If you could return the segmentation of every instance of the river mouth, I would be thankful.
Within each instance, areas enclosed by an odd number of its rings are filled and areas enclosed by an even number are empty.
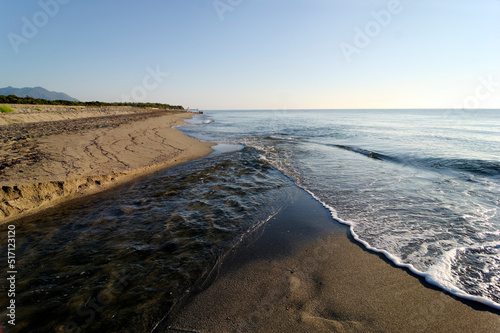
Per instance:
[[[189,293],[223,256],[247,234],[258,227],[290,201],[297,189],[291,181],[259,158],[259,153],[252,149],[246,148],[186,163],[104,193],[68,203],[11,223],[16,226],[17,286],[17,322],[14,331],[110,331],[133,332],[150,330],[160,322],[181,297]],[[2,228],[1,237],[6,237],[8,228]],[[1,302],[3,306],[8,301],[3,293]],[[1,270],[7,271],[6,263],[1,262]]]

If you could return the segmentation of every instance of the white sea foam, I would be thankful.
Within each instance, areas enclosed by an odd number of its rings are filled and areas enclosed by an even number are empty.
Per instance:
[[[458,252],[468,250],[474,250],[490,248],[500,248],[500,244],[496,243],[486,244],[482,246],[473,248],[463,248],[450,250],[443,255],[430,267],[425,271],[418,270],[412,265],[403,263],[399,257],[388,252],[374,247],[360,237],[354,230],[355,222],[346,220],[339,218],[338,213],[333,207],[327,204],[320,199],[312,192],[305,188],[303,189],[330,211],[332,218],[341,223],[349,226],[351,234],[356,241],[364,245],[364,247],[374,252],[383,254],[390,260],[398,266],[407,269],[416,274],[425,278],[427,282],[440,288],[458,297],[481,303],[500,310],[500,304],[495,302],[490,299],[485,297],[472,295],[462,290],[457,287],[457,278],[451,267]],[[496,271],[500,271],[500,265],[495,267]],[[496,279],[497,285],[500,281],[500,275]]]
[[[425,276],[426,281],[443,289],[456,296],[466,299],[482,303],[496,309],[500,310],[500,304],[482,296],[471,295],[457,286],[460,285],[458,271],[452,267],[457,265],[457,256],[461,253],[472,250],[476,251],[480,250],[495,249],[500,253],[500,243],[490,243],[475,247],[459,248],[454,249],[447,252],[437,259],[433,265],[429,267],[427,271],[421,275]],[[498,263],[493,267],[486,267],[484,272],[490,272],[491,270],[500,271],[500,258]],[[486,288],[489,286],[487,284],[476,282],[479,289]],[[500,288],[498,284],[499,280],[498,275],[494,279],[493,284],[497,284],[497,288]]]
[[[404,261],[398,254],[382,249],[372,245],[356,232],[356,225],[360,223],[353,220],[342,219],[336,209],[323,200],[301,183],[300,179],[290,173],[291,168],[287,159],[282,156],[277,156],[275,147],[271,147],[262,142],[257,141],[251,143],[250,146],[263,152],[260,156],[261,159],[271,164],[290,178],[295,184],[303,189],[330,211],[332,218],[341,223],[349,226],[350,232],[354,239],[368,249],[374,252],[382,254],[399,267],[405,268],[417,275],[424,277],[427,282],[440,288],[458,297],[481,303],[487,305],[496,309],[500,309],[500,304],[493,301],[489,298],[482,296],[473,295],[457,287],[458,281],[456,274],[452,268],[452,264],[457,252],[474,249],[477,250],[499,246],[498,244],[494,243],[485,244],[478,247],[472,247],[454,248],[458,243],[455,241],[451,241],[442,240],[436,243],[443,247],[452,247],[453,249],[448,251],[435,261],[431,266],[426,269],[418,269],[413,265]],[[483,222],[496,214],[498,210],[481,207],[474,216],[464,216],[464,219],[470,220],[479,220]],[[428,252],[430,243],[423,243],[416,252],[406,256],[411,260],[417,261]],[[483,284],[477,287],[482,290],[488,288],[487,284]],[[428,238],[432,239],[432,234],[427,229]],[[500,265],[494,269],[500,272]],[[396,238],[393,242],[397,242]]]

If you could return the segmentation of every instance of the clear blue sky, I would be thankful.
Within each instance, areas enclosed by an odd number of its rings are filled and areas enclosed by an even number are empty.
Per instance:
[[[125,99],[177,104],[204,109],[384,108],[450,108],[462,105],[483,108],[500,108],[500,0],[416,0],[408,1],[350,0],[147,0],[143,1],[117,0],[44,0],[39,1],[3,1],[0,5],[0,87],[42,86],[50,90],[61,91],[81,100],[121,101]],[[157,70],[161,72],[156,81],[148,72]],[[388,14],[377,21],[372,12]],[[360,37],[359,31],[372,36]]]

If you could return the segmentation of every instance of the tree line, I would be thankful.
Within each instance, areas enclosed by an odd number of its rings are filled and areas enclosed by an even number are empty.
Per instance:
[[[7,104],[25,104],[48,105],[82,106],[104,107],[109,106],[126,106],[144,108],[153,108],[172,109],[176,109],[183,110],[184,108],[178,105],[172,105],[161,103],[144,103],[122,102],[110,102],[112,103],[96,101],[84,102],[77,101],[59,100],[49,100],[37,98],[33,98],[29,96],[24,97],[20,97],[13,95],[0,95],[0,103]]]

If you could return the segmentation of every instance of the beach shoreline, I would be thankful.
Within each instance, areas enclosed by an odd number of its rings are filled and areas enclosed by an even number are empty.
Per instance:
[[[174,332],[185,331],[208,332],[273,332],[277,331],[304,332],[416,332],[493,332],[500,327],[500,317],[498,311],[481,304],[457,298],[427,283],[407,270],[396,266],[381,255],[365,249],[351,237],[347,227],[333,220],[326,209],[303,190],[292,204],[284,209],[268,222],[258,234],[251,238],[223,262],[211,284],[197,294],[188,297],[175,308],[155,332]]]
[[[172,127],[181,125],[195,114],[190,112],[174,110],[158,110],[127,107],[91,108],[75,108],[48,106],[22,106],[15,112],[1,115],[3,123],[0,124],[3,142],[0,152],[0,182],[2,186],[0,193],[0,224],[34,213],[68,200],[96,193],[159,170],[205,156],[211,152],[212,143],[202,142],[185,135]]]

